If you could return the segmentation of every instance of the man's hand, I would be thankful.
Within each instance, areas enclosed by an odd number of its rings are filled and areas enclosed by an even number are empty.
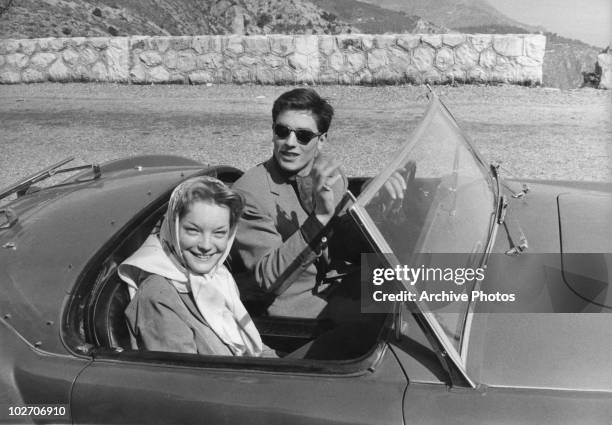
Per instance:
[[[333,185],[341,178],[340,167],[339,163],[330,157],[319,156],[313,166],[312,172],[314,195],[314,211],[317,218],[324,226],[330,221],[334,214],[336,206],[340,200],[335,197],[333,189]]]
[[[383,212],[384,216],[395,216],[400,212],[408,185],[409,182],[414,179],[416,169],[416,165],[412,160],[403,167],[393,172],[383,186],[384,191],[381,191],[383,206]]]
[[[401,202],[404,198],[404,194],[407,188],[407,184],[403,176],[399,171],[395,171],[389,178],[385,183],[383,187],[387,191],[386,196],[392,201],[397,201]]]

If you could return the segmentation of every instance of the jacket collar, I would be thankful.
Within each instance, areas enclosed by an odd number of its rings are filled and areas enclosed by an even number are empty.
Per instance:
[[[274,156],[264,163],[267,173],[268,183],[270,192],[276,196],[279,197],[283,191],[290,192],[296,196],[303,209],[309,214],[312,213],[314,204],[313,197],[313,190],[312,177],[309,175],[303,177],[289,173],[281,169]]]
[[[265,162],[264,161],[264,166],[267,171],[267,176],[270,192],[278,196],[281,192],[281,186],[286,185],[290,185],[291,181],[295,179],[295,175],[293,175],[281,169],[276,160],[273,156]]]

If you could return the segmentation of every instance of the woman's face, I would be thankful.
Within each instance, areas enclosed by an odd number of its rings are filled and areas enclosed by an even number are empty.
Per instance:
[[[193,202],[179,222],[178,236],[181,252],[188,268],[193,272],[199,274],[209,273],[216,265],[225,251],[230,235],[230,209],[226,206],[198,200]]]

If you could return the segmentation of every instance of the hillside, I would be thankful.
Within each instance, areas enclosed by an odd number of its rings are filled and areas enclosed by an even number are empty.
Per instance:
[[[404,12],[400,12],[387,9],[362,1],[350,0],[311,0],[309,1],[324,10],[335,15],[338,19],[351,25],[364,33],[372,34],[395,33],[441,33],[448,32],[448,29],[441,26],[435,25],[416,15],[410,15]]]
[[[333,34],[351,32],[380,33],[418,33],[446,32],[445,28],[433,25],[418,16],[412,16],[355,0],[288,0],[84,0],[21,0],[13,3],[8,12],[0,18],[0,38],[33,38],[44,37],[128,35],[186,35],[238,33],[245,34],[292,33]]]
[[[355,31],[352,27],[331,14],[305,0],[223,0],[219,1],[211,0],[21,0],[14,3],[8,11],[0,17],[0,38],[24,38],[82,36],[169,35],[189,35],[238,33],[247,34],[280,33],[328,33],[332,34]]]
[[[471,26],[494,25],[508,25],[522,28],[529,31],[539,31],[544,29],[527,25],[514,20],[506,16],[490,5],[484,0],[361,0],[361,1],[392,10],[422,17],[434,24],[451,28]]]
[[[584,81],[583,73],[591,73],[595,71],[595,67],[600,49],[580,41],[563,37],[555,33],[545,32],[547,40],[543,66],[543,86],[567,89],[580,87]],[[486,25],[484,26],[469,26],[456,28],[459,32],[474,33],[489,33],[496,34],[521,33],[525,32],[523,28],[505,25]]]

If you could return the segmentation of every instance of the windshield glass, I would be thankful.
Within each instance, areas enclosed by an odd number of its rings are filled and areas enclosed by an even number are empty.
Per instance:
[[[452,117],[438,99],[434,97],[425,117],[410,140],[406,142],[391,164],[366,187],[357,200],[356,208],[363,207],[370,223],[368,231],[378,246],[387,257],[391,267],[408,265],[413,268],[431,266],[438,256],[432,254],[445,253],[444,260],[461,264],[447,264],[447,267],[477,268],[481,266],[495,210],[495,198],[492,181],[488,175],[488,170],[466,139]],[[430,306],[425,303],[419,306],[420,311],[431,311],[434,319],[449,339],[456,350],[460,352],[462,331],[469,303],[451,303],[443,308]],[[404,201],[390,202],[384,185],[394,178],[395,173],[401,174],[407,184]],[[466,255],[447,255],[459,253]]]

